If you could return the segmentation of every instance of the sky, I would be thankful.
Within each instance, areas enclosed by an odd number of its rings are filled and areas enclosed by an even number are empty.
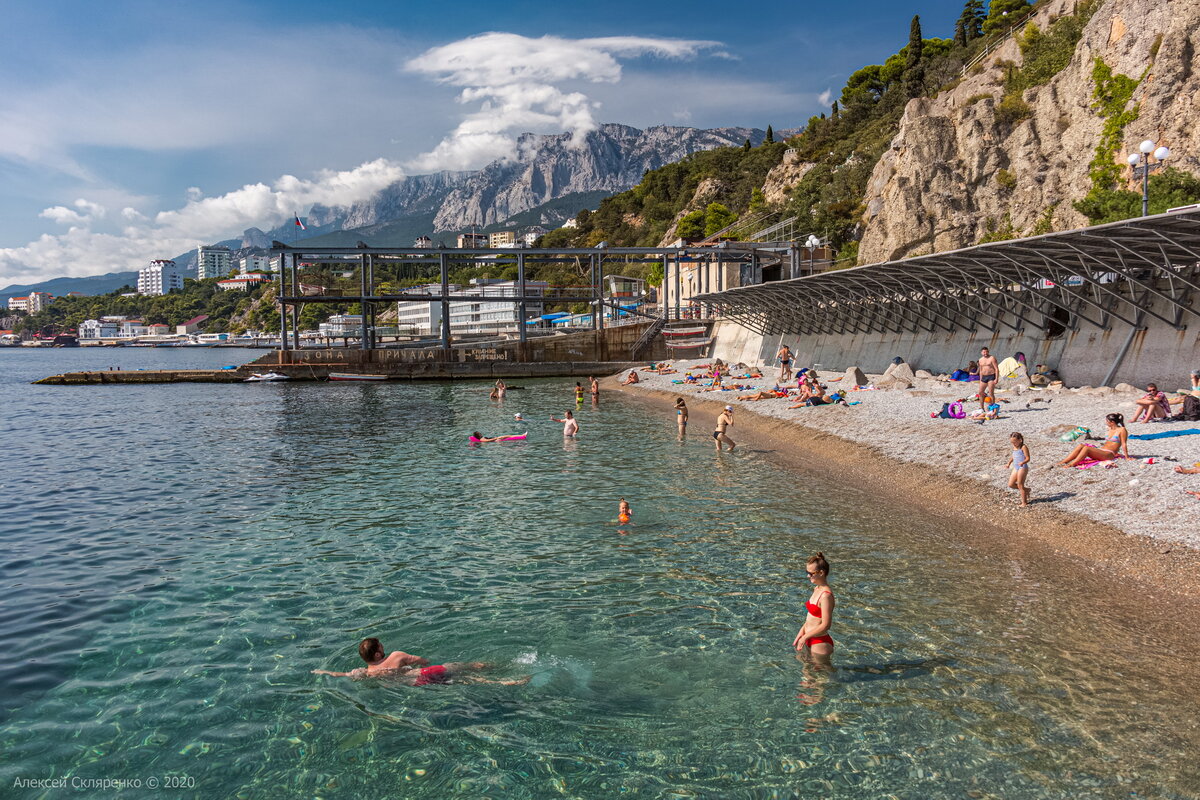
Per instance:
[[[170,258],[197,245],[239,236],[248,226],[269,229],[318,203],[337,206],[362,201],[401,176],[445,169],[472,169],[511,154],[518,134],[571,132],[579,140],[598,124],[795,127],[828,108],[853,70],[882,61],[906,43],[912,14],[921,14],[924,36],[951,36],[962,0],[751,3],[611,0],[600,4],[460,1],[456,4],[377,2],[114,0],[90,4],[60,0],[8,0],[0,33],[0,285],[141,268],[151,258]]]

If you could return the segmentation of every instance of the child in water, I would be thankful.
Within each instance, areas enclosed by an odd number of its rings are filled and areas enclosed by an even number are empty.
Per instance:
[[[620,501],[618,519],[622,524],[630,522],[632,514],[630,505],[623,497]]]
[[[1015,432],[1010,435],[1010,441],[1013,449],[1007,466],[1012,469],[1007,487],[1018,490],[1021,500],[1020,504],[1023,508],[1028,505],[1029,491],[1025,484],[1030,466],[1030,451],[1028,445],[1026,445],[1022,433]]]

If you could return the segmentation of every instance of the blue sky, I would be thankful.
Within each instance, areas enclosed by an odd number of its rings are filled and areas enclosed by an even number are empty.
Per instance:
[[[850,71],[882,60],[905,44],[912,14],[921,14],[925,36],[950,36],[962,0],[759,3],[699,2],[511,3],[283,2],[10,2],[0,37],[0,285],[134,268],[150,257],[170,257],[198,243],[234,236],[247,226],[269,227],[313,202],[354,202],[402,174],[483,166],[523,130],[584,132],[593,124],[794,127],[825,108],[822,93],[837,94]]]

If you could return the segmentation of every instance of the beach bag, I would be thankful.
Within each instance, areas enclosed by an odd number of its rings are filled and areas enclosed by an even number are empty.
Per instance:
[[[1189,421],[1200,421],[1200,398],[1188,394],[1184,399],[1181,410],[1177,416],[1180,420]]]

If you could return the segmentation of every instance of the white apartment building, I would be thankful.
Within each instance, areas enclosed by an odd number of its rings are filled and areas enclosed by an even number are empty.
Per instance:
[[[102,318],[86,320],[80,323],[78,327],[78,338],[82,340],[89,339],[116,338],[120,335],[121,325],[120,321]]]
[[[280,253],[270,257],[267,270],[271,273],[278,273],[291,267],[291,254]]]
[[[54,296],[46,292],[31,292],[28,296],[28,304],[27,309],[31,314],[39,312],[48,306],[54,300]]]
[[[243,273],[233,278],[217,281],[217,287],[221,290],[239,290],[244,291],[272,280],[269,276],[259,273]]]
[[[327,321],[319,324],[320,335],[330,337],[361,336],[363,319],[361,315],[353,315],[344,314],[331,316]]]
[[[242,257],[239,262],[239,272],[244,275],[252,273],[265,272],[269,270],[271,266],[269,257],[265,255],[248,255]]]
[[[142,320],[134,319],[122,320],[120,330],[118,335],[122,338],[132,338],[147,335],[148,331],[147,327]]]
[[[519,284],[513,281],[498,281],[486,279],[473,279],[469,287],[450,285],[451,294],[478,296],[478,301],[455,301],[448,304],[451,333],[479,333],[496,334],[516,332],[524,321],[520,317],[520,307],[517,303],[489,300],[487,298],[517,297]],[[419,335],[439,335],[441,327],[441,302],[403,301],[397,303],[399,332]],[[539,281],[526,281],[526,296],[544,297],[548,283]],[[406,294],[440,294],[440,284],[428,284],[405,289]],[[542,314],[543,302],[527,302],[526,313],[530,317]]]
[[[530,226],[522,231],[519,237],[519,241],[523,242],[527,246],[532,247],[536,240],[548,232],[546,229],[540,226]]]
[[[151,262],[150,266],[139,271],[138,275],[137,294],[152,296],[164,295],[175,289],[183,289],[183,279],[174,261],[168,260],[156,260]]]
[[[202,246],[197,249],[197,267],[199,279],[216,278],[223,278],[232,270],[232,255],[228,247],[218,246]]]
[[[10,297],[8,301],[8,309],[11,311],[15,310],[24,311],[28,311],[29,303],[29,297]]]
[[[416,248],[432,248],[433,244],[432,239],[426,235],[422,235],[416,239],[413,246]]]

